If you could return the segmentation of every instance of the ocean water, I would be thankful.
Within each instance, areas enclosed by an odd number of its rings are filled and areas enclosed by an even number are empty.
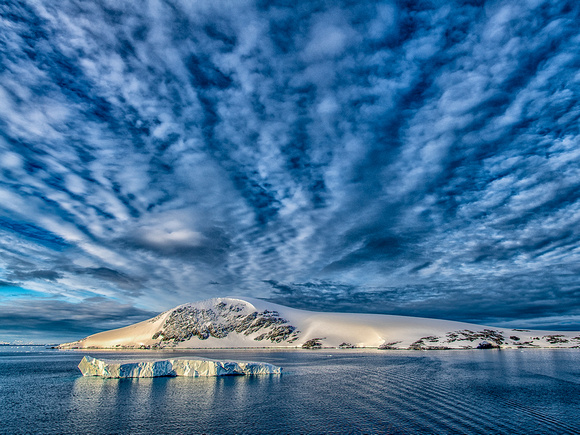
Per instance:
[[[35,347],[0,347],[0,434],[175,434],[198,433],[217,434],[370,433],[411,434],[580,434],[580,350],[517,350],[427,351],[329,350],[296,351],[274,350],[220,350],[157,352],[56,351]],[[200,378],[107,379],[82,377],[76,366],[84,354],[105,357],[153,355],[160,358],[201,356],[211,358],[269,362],[284,367],[284,375],[244,377]]]

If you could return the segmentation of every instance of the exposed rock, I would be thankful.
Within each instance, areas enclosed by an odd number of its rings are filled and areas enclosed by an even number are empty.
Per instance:
[[[385,342],[377,347],[380,350],[392,350],[396,349],[394,346],[402,342],[400,341],[395,341],[391,342]]]
[[[237,305],[232,305],[221,302],[213,308],[198,308],[194,306],[186,305],[178,307],[172,311],[165,321],[161,329],[153,335],[152,339],[160,339],[164,342],[170,341],[174,343],[186,341],[196,337],[203,341],[209,337],[224,338],[233,331],[247,336],[257,332],[264,331],[253,339],[257,341],[268,340],[274,343],[286,342],[291,343],[297,340],[300,332],[285,319],[281,317],[277,311],[267,311],[259,312],[255,311],[249,314],[243,314],[243,308]]]
[[[314,339],[307,340],[302,346],[303,349],[320,349],[322,346],[321,340],[323,340],[326,338],[312,338]]]
[[[444,350],[450,348],[443,345],[435,346],[437,345],[429,345],[425,343],[426,341],[430,343],[439,343],[440,338],[436,336],[427,336],[422,338],[412,343],[409,347],[410,350]]]
[[[517,347],[520,348],[526,348],[541,347],[538,345],[533,343],[533,341],[522,341],[524,342],[519,342]]]
[[[547,342],[551,344],[567,343],[570,341],[567,339],[562,337],[566,337],[563,335],[547,335],[542,338],[545,338]]]
[[[340,344],[339,347],[341,349],[356,348],[356,346],[352,344],[347,342],[344,342]]]
[[[503,335],[500,331],[489,329],[485,329],[482,331],[478,331],[464,330],[451,332],[447,333],[447,342],[450,343],[457,341],[468,341],[472,342],[474,341],[483,340],[494,343],[497,346],[504,344],[505,339]]]
[[[482,341],[476,348],[477,349],[495,349],[500,347],[497,345],[495,345],[486,341]]]
[[[411,350],[426,350],[426,347],[424,341],[421,339],[419,339],[411,344],[408,349]]]

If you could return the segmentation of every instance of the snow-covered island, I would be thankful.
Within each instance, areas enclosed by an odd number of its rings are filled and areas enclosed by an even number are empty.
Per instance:
[[[115,361],[98,359],[85,355],[78,366],[84,376],[99,376],[105,378],[137,378],[170,376],[205,377],[239,375],[281,374],[283,368],[262,362],[248,362],[220,361],[205,359],[181,359],[126,361]]]
[[[547,331],[500,328],[443,320],[392,315],[314,312],[295,309],[255,299],[226,297],[182,305],[162,313],[151,319],[129,326],[92,335],[81,340],[60,345],[64,349],[140,349],[183,348],[305,348],[309,349],[326,347],[339,348],[362,348],[430,350],[443,349],[506,348],[580,348],[580,332],[564,331]]]

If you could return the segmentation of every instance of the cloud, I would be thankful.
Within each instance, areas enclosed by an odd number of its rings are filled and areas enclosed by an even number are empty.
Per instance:
[[[38,279],[51,281],[55,281],[62,277],[62,274],[52,270],[33,270],[29,271],[15,270],[10,275],[11,278],[24,281]]]
[[[22,336],[37,337],[50,340],[75,340],[100,331],[117,328],[148,319],[156,315],[157,313],[136,308],[126,304],[122,304],[100,297],[87,298],[81,303],[72,303],[60,300],[49,299],[31,300],[20,300],[15,304],[0,303],[0,333],[4,336]]]
[[[558,274],[534,274],[536,275],[513,276],[502,280],[501,287],[487,287],[475,277],[456,279],[452,282],[432,280],[422,285],[367,287],[349,285],[324,281],[286,284],[271,280],[266,282],[275,290],[269,300],[278,303],[308,310],[377,313],[437,318],[504,327],[512,325],[516,328],[519,322],[526,327],[540,328],[549,326],[558,329],[577,330],[580,325],[580,304],[577,302],[580,290],[572,276],[566,278],[558,277]],[[558,326],[555,319],[564,317],[567,321]],[[520,290],[525,285],[527,289],[526,297],[523,296]]]
[[[299,296],[307,287],[293,284],[292,297],[266,283],[332,283],[307,288],[312,307],[385,312],[397,305],[397,312],[478,321],[511,321],[574,316],[574,304],[561,313],[551,307],[579,275],[580,211],[578,28],[580,9],[575,2],[454,2],[445,4],[402,2],[299,2],[290,7],[251,1],[207,4],[177,1],[115,4],[38,1],[2,6],[0,57],[0,279],[76,303],[91,296],[157,311],[188,301],[231,293],[270,298],[305,307]],[[522,299],[517,309],[505,311],[506,303]]]
[[[126,290],[131,290],[138,294],[138,290],[142,289],[143,285],[143,280],[138,278],[129,276],[121,272],[105,267],[99,267],[97,268],[77,268],[70,270],[73,273],[79,275],[88,275],[99,280],[103,280],[115,284],[118,288]]]

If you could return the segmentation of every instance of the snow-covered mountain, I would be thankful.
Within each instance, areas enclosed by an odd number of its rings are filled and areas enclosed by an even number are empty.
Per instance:
[[[258,347],[300,347],[307,348],[330,347],[376,347],[384,349],[427,349],[497,347],[580,347],[580,332],[560,331],[559,332],[498,328],[444,320],[389,315],[313,312],[295,309],[251,298],[240,298],[226,297],[182,305],[162,313],[152,319],[122,328],[95,334],[75,342],[62,344],[60,348],[235,348]]]

